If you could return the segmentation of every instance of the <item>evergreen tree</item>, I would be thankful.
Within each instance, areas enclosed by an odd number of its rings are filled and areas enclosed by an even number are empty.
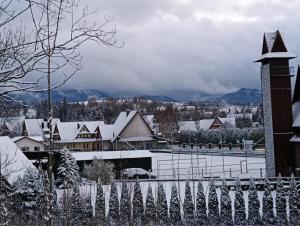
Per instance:
[[[123,181],[122,186],[121,192],[120,209],[120,221],[121,225],[128,226],[130,222],[131,214],[131,209],[130,198],[128,189],[127,184],[125,181]]]
[[[7,195],[4,191],[1,191],[0,198],[0,225],[9,225],[9,215]]]
[[[201,225],[205,225],[207,223],[206,206],[206,202],[205,195],[204,195],[202,182],[201,179],[198,183],[197,195],[196,202],[196,223]]]
[[[36,216],[34,217],[37,217],[39,222],[42,222],[48,218],[47,213],[47,209],[45,204],[47,201],[47,196],[46,185],[44,182],[44,174],[42,171],[41,165],[38,170],[38,174],[36,175],[37,177],[35,182],[37,187],[40,188],[37,190],[36,205]]]
[[[105,194],[104,196],[102,185],[100,179],[97,184],[96,200],[95,203],[95,221],[97,226],[102,226],[106,225],[105,209]]]
[[[82,205],[83,209],[82,210],[82,214],[84,221],[85,222],[81,222],[87,225],[90,225],[91,223],[91,221],[93,217],[93,208],[91,202],[91,197],[89,195],[85,195],[87,196],[83,197],[83,201]]]
[[[74,158],[69,150],[65,149],[65,150],[60,151],[60,156],[57,171],[57,178],[56,182],[58,187],[61,188],[70,188],[76,183],[79,178],[79,174],[78,172],[79,168],[76,162],[75,158]]]
[[[193,199],[190,186],[189,183],[189,181],[186,181],[185,188],[185,196],[183,206],[184,219],[184,223],[187,225],[193,225],[194,223],[194,208]]]
[[[290,180],[289,197],[289,221],[290,225],[299,225],[298,222],[298,210],[297,208],[299,204],[299,195],[297,191],[295,178],[293,174],[292,175]]]
[[[158,185],[157,202],[157,219],[158,225],[167,225],[168,223],[168,208],[166,196],[165,191],[163,185],[164,184],[159,183]]]
[[[260,206],[260,202],[258,198],[258,195],[254,179],[252,177],[250,180],[248,198],[248,225],[258,225],[262,224],[260,215],[259,210]]]
[[[222,184],[221,191],[221,212],[220,214],[222,225],[233,225],[232,214],[232,205],[228,190],[227,185],[224,179]]]
[[[41,204],[41,194],[43,194],[43,184],[42,179],[39,173],[36,169],[28,168],[27,168],[22,179],[18,180],[18,183],[14,185],[16,185],[15,190],[12,195],[12,200],[17,200],[14,207],[16,212],[22,216],[23,215],[30,219],[36,219],[40,216],[39,212],[39,208]]]
[[[135,183],[134,188],[132,204],[132,219],[133,225],[137,226],[141,226],[143,221],[144,207],[143,203],[143,199],[140,185],[138,179]]]
[[[154,199],[151,185],[149,183],[148,188],[148,190],[146,198],[145,209],[145,224],[151,226],[155,225],[156,223],[156,210],[155,203]]]
[[[286,204],[286,197],[284,191],[284,187],[282,179],[280,173],[279,176],[277,180],[276,199],[276,220],[277,224],[282,225],[287,225],[288,223],[287,219]]]
[[[176,226],[174,225],[181,225],[181,218],[180,201],[178,195],[177,188],[175,184],[175,182],[172,186],[171,193],[170,205],[169,212],[170,220],[170,224]]]
[[[273,198],[271,193],[270,184],[268,179],[265,180],[265,186],[264,184],[265,190],[263,195],[263,199],[262,204],[263,204],[262,209],[262,220],[264,224],[274,224],[275,220],[275,218],[273,210]]]
[[[244,225],[246,222],[246,216],[245,203],[243,195],[243,192],[241,187],[241,183],[239,177],[238,177],[236,181],[236,185],[235,198],[234,202],[235,212],[234,217],[235,225]]]
[[[214,180],[212,179],[210,183],[210,187],[208,199],[208,220],[210,225],[219,225],[220,223],[220,222],[219,207],[218,209],[219,203],[217,195],[216,190],[214,183]]]
[[[114,226],[119,224],[119,203],[118,196],[117,187],[115,182],[112,182],[111,187],[110,193],[109,206],[108,219],[108,223],[110,226]]]
[[[70,224],[73,226],[77,226],[81,224],[82,214],[82,199],[80,195],[79,189],[79,185],[80,184],[76,183],[73,188],[73,192],[71,198],[71,206],[70,213],[71,211]]]

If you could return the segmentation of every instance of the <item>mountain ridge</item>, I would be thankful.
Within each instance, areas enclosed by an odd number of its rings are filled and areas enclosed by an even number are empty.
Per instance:
[[[149,100],[165,102],[221,102],[225,104],[259,104],[262,102],[261,97],[261,91],[257,89],[242,88],[236,91],[224,94],[209,94],[202,91],[174,90],[170,91],[166,91],[152,95],[148,94],[128,93],[123,93],[121,92],[113,94],[106,93],[99,90],[93,89],[65,89],[53,90],[51,97],[54,102],[59,102],[66,98],[70,102],[78,102],[87,101],[89,98],[94,97],[97,99],[118,98],[143,98]],[[42,92],[40,93],[23,93],[20,95],[16,95],[16,97],[22,100],[26,103],[35,103],[39,102],[47,97],[46,92]]]

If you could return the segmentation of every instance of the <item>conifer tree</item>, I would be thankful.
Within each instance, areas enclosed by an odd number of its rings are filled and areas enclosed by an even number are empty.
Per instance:
[[[41,201],[40,200],[43,193],[43,184],[42,179],[39,173],[36,169],[28,168],[25,171],[23,178],[19,180],[18,181],[16,185],[15,190],[12,195],[12,199],[14,200],[18,200],[20,202],[16,202],[14,207],[15,207],[16,212],[26,216],[27,218],[32,219],[36,219],[40,217],[39,210],[39,206],[41,205]]]
[[[80,184],[76,183],[73,188],[73,192],[71,198],[71,210],[70,224],[73,226],[77,226],[81,224],[82,214],[82,199],[80,195],[79,189],[79,185]]]
[[[290,225],[299,225],[298,222],[299,215],[298,211],[299,199],[299,195],[297,191],[296,183],[294,175],[292,173],[290,181],[289,196],[289,221]]]
[[[234,202],[235,212],[234,217],[235,225],[244,225],[246,222],[246,214],[245,203],[243,195],[243,192],[241,187],[241,183],[239,177],[237,177],[236,184],[235,198]]]
[[[210,225],[219,225],[220,223],[219,207],[219,203],[217,195],[216,190],[214,183],[214,182],[213,178],[210,183],[210,187],[208,199],[208,221]]]
[[[198,183],[197,195],[196,200],[196,223],[201,225],[205,225],[207,223],[206,206],[206,201],[203,189],[202,181],[200,180]]]
[[[181,225],[181,218],[180,201],[178,195],[177,188],[175,184],[175,182],[172,186],[171,191],[170,208],[169,207],[170,224],[174,226]]]
[[[276,220],[277,224],[282,225],[287,225],[288,221],[287,222],[286,201],[286,197],[284,191],[284,187],[282,179],[280,173],[279,176],[277,180],[276,199]]]
[[[110,194],[109,203],[108,221],[108,223],[110,226],[114,226],[119,224],[119,203],[117,187],[116,183],[113,181],[111,184]]]
[[[83,200],[82,207],[83,207],[82,212],[82,219],[85,221],[81,222],[87,225],[91,224],[91,221],[93,217],[93,208],[91,202],[91,197],[88,195],[87,195],[81,199]]]
[[[142,225],[143,220],[144,216],[144,210],[143,199],[140,185],[138,179],[135,183],[134,187],[132,205],[132,219],[133,225],[138,226]]]
[[[151,185],[149,184],[146,198],[145,209],[145,224],[151,226],[155,225],[156,223],[156,210],[155,203],[154,199]]]
[[[97,226],[102,226],[106,225],[105,206],[105,196],[103,190],[101,181],[99,180],[97,184],[96,198],[95,205],[95,221]]]
[[[130,222],[131,216],[131,209],[130,198],[128,189],[127,184],[125,181],[123,181],[121,191],[120,209],[120,221],[121,225],[128,226]]]
[[[7,195],[4,190],[1,190],[0,199],[0,225],[9,225],[9,216]]]
[[[42,171],[41,165],[40,167],[39,165],[38,172],[36,175],[35,183],[37,188],[36,206],[35,217],[37,218],[38,222],[43,222],[43,221],[48,219],[49,215],[47,215],[47,205],[45,205],[47,198],[48,193],[46,190],[46,184],[44,183],[45,177],[44,179],[44,174]]]
[[[224,225],[233,225],[232,214],[232,205],[228,190],[227,185],[225,181],[226,180],[223,180],[221,190],[221,211],[220,215],[221,219],[221,224]]]
[[[194,208],[193,199],[190,186],[189,183],[189,181],[186,181],[185,188],[185,194],[183,206],[184,221],[185,225],[193,225],[194,223]]]
[[[263,199],[262,204],[263,204],[262,209],[262,220],[264,224],[274,224],[275,222],[275,218],[273,210],[273,198],[271,192],[270,184],[268,179],[265,180],[265,186],[264,184],[265,190],[263,195]]]
[[[163,186],[164,185],[160,183],[158,184],[157,199],[157,219],[158,225],[167,225],[168,223],[168,208],[166,196],[165,191]]]
[[[57,171],[57,177],[56,182],[58,187],[61,188],[70,188],[77,182],[79,177],[79,173],[78,172],[79,168],[76,162],[75,158],[74,158],[69,150],[66,149],[59,152],[60,154]]]
[[[252,177],[250,180],[248,198],[248,222],[247,220],[248,225],[259,225],[262,223],[259,211],[260,206],[260,202],[258,198],[258,195],[254,179]]]

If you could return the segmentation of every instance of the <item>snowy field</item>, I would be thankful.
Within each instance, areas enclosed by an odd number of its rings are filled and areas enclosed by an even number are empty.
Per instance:
[[[195,179],[215,177],[223,178],[227,178],[239,176],[241,178],[260,177],[265,177],[265,158],[257,157],[248,157],[226,156],[205,155],[197,154],[182,154],[160,153],[154,153],[154,157],[152,159],[152,163],[153,173],[156,175],[157,179],[169,180],[170,179]]]
[[[157,176],[157,179],[164,180],[176,180],[174,181],[160,181],[163,185],[166,192],[167,199],[169,204],[171,193],[171,186],[175,183],[178,189],[180,199],[182,204],[184,199],[185,185],[185,180],[194,179],[194,181],[190,181],[191,190],[195,201],[197,190],[197,186],[198,184],[197,179],[203,179],[204,193],[208,199],[209,183],[209,178],[213,176],[214,177],[226,178],[239,176],[241,178],[248,178],[253,177],[258,178],[265,175],[265,159],[257,157],[246,157],[224,156],[218,156],[190,154],[153,153],[154,156],[152,160],[153,173]],[[80,187],[81,194],[91,195],[92,202],[94,206],[96,192],[96,187],[94,182]],[[158,181],[146,181],[140,180],[141,189],[143,194],[144,202],[146,198],[148,185],[151,185],[154,192],[154,197],[156,194]],[[104,193],[105,191],[107,210],[108,210],[110,187],[109,185],[103,185]],[[128,182],[129,189],[131,194],[133,193],[133,182]],[[248,192],[244,191],[244,196],[247,209]],[[119,181],[117,184],[119,197],[120,196],[121,184]],[[235,191],[230,191],[230,197],[233,202]],[[259,191],[257,192],[261,203],[263,192]],[[59,189],[58,196],[62,196],[62,190]],[[218,197],[220,198],[220,189],[217,188]],[[273,198],[275,198],[275,192],[272,192]]]

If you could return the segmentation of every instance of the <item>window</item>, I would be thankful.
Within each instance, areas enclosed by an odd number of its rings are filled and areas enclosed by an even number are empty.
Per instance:
[[[34,146],[34,151],[40,151],[40,147],[36,146],[35,148]]]
[[[23,147],[20,149],[24,152],[29,151],[29,147]]]

